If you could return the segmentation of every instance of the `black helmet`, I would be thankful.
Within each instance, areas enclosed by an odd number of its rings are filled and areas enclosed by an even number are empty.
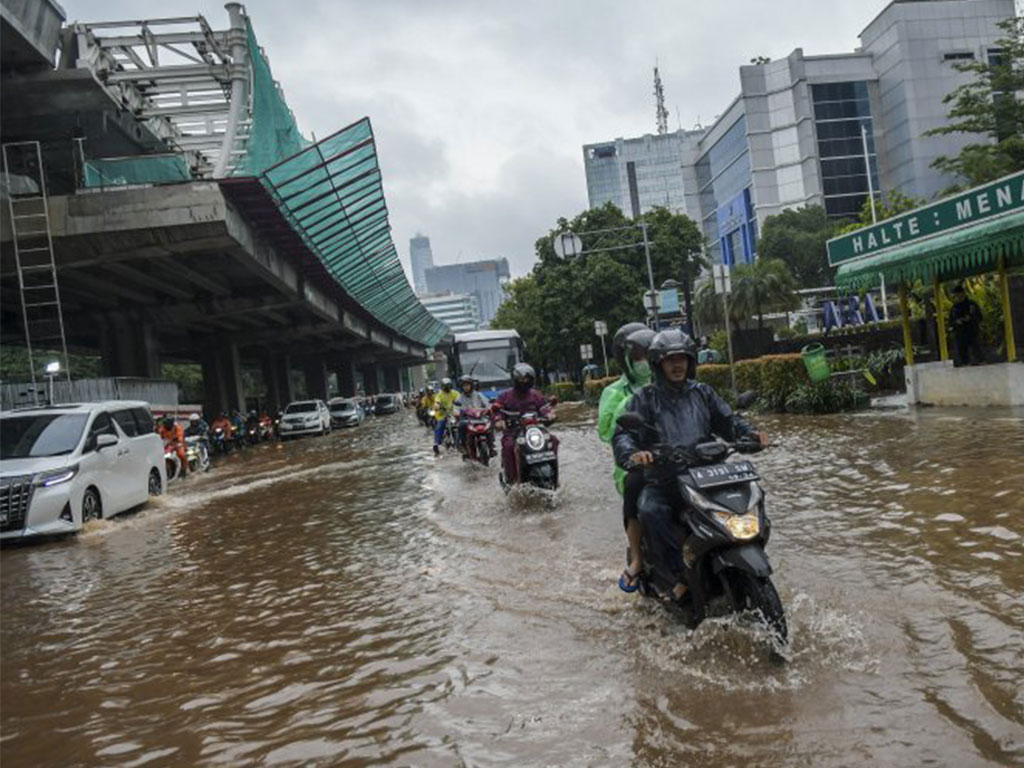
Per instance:
[[[697,363],[697,352],[696,345],[691,337],[680,329],[671,328],[666,330],[658,332],[651,341],[648,350],[648,356],[656,376],[660,376],[660,364],[665,358],[676,355],[684,355],[690,358],[691,362],[688,378],[695,378]]]
[[[634,331],[627,336],[623,344],[624,352],[623,370],[630,370],[629,361],[634,350],[643,350],[646,355],[649,351],[650,345],[657,334],[652,330],[646,327],[642,327]]]
[[[174,417],[170,415],[166,415],[162,420],[163,426],[167,429],[172,429],[175,425],[175,421]]]
[[[631,322],[620,327],[614,334],[612,344],[612,349],[613,355],[619,365],[621,371],[625,372],[627,370],[625,362],[626,356],[626,348],[625,344],[628,337],[636,331],[646,329],[646,327],[643,323],[635,322]]]
[[[514,387],[519,390],[528,390],[535,384],[535,371],[528,363],[517,363],[512,370],[512,378]]]
[[[459,377],[458,382],[460,389],[466,385],[467,383],[475,387],[475,381],[471,376],[467,375],[463,375]]]

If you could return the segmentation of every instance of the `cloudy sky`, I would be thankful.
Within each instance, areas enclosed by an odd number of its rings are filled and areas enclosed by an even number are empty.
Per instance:
[[[533,242],[561,216],[572,216],[587,206],[582,144],[655,131],[652,66],[659,61],[673,128],[707,124],[738,94],[738,67],[757,55],[781,58],[800,46],[808,54],[842,52],[856,47],[859,33],[888,0],[713,0],[519,0],[505,3],[493,0],[253,0],[245,5],[304,134],[322,137],[368,114],[376,132],[395,243],[407,263],[409,238],[419,231],[430,236],[436,264],[506,256],[515,276],[528,272],[534,260]],[[204,14],[215,29],[228,24],[222,3],[209,0],[62,0],[70,22]]]

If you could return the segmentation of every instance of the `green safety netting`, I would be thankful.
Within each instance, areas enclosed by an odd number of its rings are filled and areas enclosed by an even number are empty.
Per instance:
[[[841,265],[836,276],[836,286],[844,290],[869,289],[878,285],[883,274],[889,284],[921,280],[928,284],[936,275],[941,280],[951,280],[996,270],[1001,256],[1007,267],[1024,265],[1024,211],[1010,214],[994,220],[984,221],[965,228]]]
[[[163,154],[87,160],[83,165],[83,183],[85,188],[96,188],[142,184],[176,183],[191,180],[191,175],[183,154]]]
[[[263,172],[260,179],[294,229],[346,292],[383,323],[403,335],[429,346],[436,344],[449,330],[445,324],[433,317],[415,296],[402,267],[392,239],[372,128],[367,117],[329,137],[308,147]]]

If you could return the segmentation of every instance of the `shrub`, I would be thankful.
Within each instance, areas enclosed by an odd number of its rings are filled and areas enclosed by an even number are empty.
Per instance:
[[[821,382],[800,385],[786,396],[785,409],[790,412],[819,414],[849,411],[862,407],[868,403],[868,396],[848,382],[831,379]]]
[[[557,397],[561,401],[571,401],[579,399],[578,391],[574,382],[569,381],[567,382],[556,382],[549,385],[547,389],[549,395]]]
[[[591,404],[597,404],[604,389],[619,378],[616,376],[609,376],[604,378],[587,380],[584,384],[584,400]]]

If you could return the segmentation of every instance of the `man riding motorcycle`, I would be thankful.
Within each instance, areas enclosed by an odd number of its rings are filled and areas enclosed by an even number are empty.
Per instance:
[[[654,374],[654,385],[639,390],[624,409],[637,414],[646,423],[657,427],[662,442],[675,446],[691,447],[716,435],[730,441],[746,436],[758,439],[763,447],[768,437],[757,431],[741,417],[733,413],[728,404],[707,384],[695,381],[697,362],[697,347],[688,335],[676,328],[657,333],[650,343],[648,355]],[[686,595],[682,543],[673,532],[675,510],[684,503],[675,482],[676,470],[655,465],[653,456],[640,436],[617,426],[613,442],[616,463],[621,467],[641,466],[645,468],[645,484],[638,501],[639,520],[652,546],[650,554],[662,569],[673,574],[676,580],[672,597],[678,601]]]
[[[172,416],[167,416],[158,424],[157,432],[166,445],[171,444],[180,461],[181,467],[179,476],[184,477],[187,472],[187,454],[184,429],[178,424]]]
[[[476,389],[476,382],[470,375],[464,375],[459,378],[460,392],[454,404],[455,413],[458,417],[457,438],[457,443],[464,454],[466,450],[466,438],[468,426],[468,418],[464,413],[466,409],[486,410],[490,405],[489,399]]]
[[[432,428],[431,421],[435,395],[432,385],[427,385],[420,400],[420,410],[422,414],[422,420],[425,426]]]
[[[533,388],[536,376],[533,367],[525,363],[518,363],[513,368],[512,373],[513,387],[500,393],[495,401],[494,407],[497,411],[495,422],[495,428],[502,431],[502,470],[505,484],[510,485],[519,482],[516,457],[516,439],[519,433],[519,424],[506,424],[505,413],[519,415],[526,413],[550,413],[550,407],[544,394]],[[552,434],[551,439],[553,451],[557,449],[558,439]]]
[[[208,437],[210,427],[199,414],[194,413],[189,416],[189,424],[185,431],[185,437]]]
[[[655,333],[640,322],[623,325],[614,335],[612,344],[614,356],[623,372],[619,379],[602,391],[599,407],[598,432],[601,440],[611,444],[617,419],[625,409],[631,398],[651,381],[651,370],[647,358],[648,349]],[[637,588],[637,580],[642,568],[641,545],[641,529],[638,517],[637,502],[643,487],[643,473],[639,470],[628,472],[616,465],[613,474],[616,486],[623,499],[623,521],[626,531],[630,552],[629,562],[619,579],[619,588],[626,592],[634,592]]]
[[[433,451],[435,455],[440,455],[440,445],[442,444],[447,426],[447,418],[453,411],[455,402],[458,397],[458,393],[453,391],[451,379],[446,377],[441,380],[441,390],[433,399],[433,410],[435,422],[434,427],[434,440]]]

